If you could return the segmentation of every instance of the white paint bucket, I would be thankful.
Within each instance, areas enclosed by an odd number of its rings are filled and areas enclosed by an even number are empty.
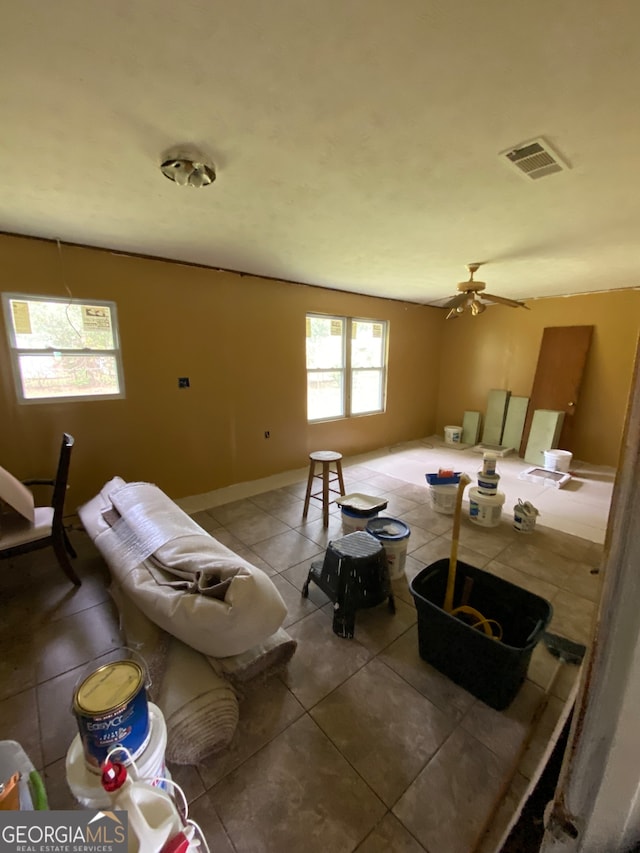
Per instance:
[[[544,468],[548,470],[569,473],[569,471],[572,459],[572,453],[565,450],[552,449],[550,450],[544,451]]]
[[[342,528],[345,535],[355,531],[366,530],[368,522],[379,515],[377,510],[363,511],[357,511],[343,507],[342,510]]]
[[[410,527],[400,520],[388,517],[379,517],[369,521],[365,530],[375,537],[382,543],[386,555],[390,579],[395,580],[403,577],[407,551],[408,541],[410,534]]]
[[[112,803],[110,796],[102,787],[101,774],[90,770],[85,760],[83,744],[79,734],[73,740],[66,754],[66,776],[69,787],[76,800],[86,808],[98,809],[110,807]],[[145,749],[135,762],[136,772],[133,765],[127,768],[133,780],[144,780],[171,793],[170,786],[162,783],[162,779],[172,779],[165,765],[165,755],[167,739],[166,724],[161,710],[152,703],[148,704],[150,722],[151,736]],[[118,753],[114,757],[119,758]]]
[[[478,481],[478,485],[477,487],[480,493],[484,495],[496,495],[498,488],[498,484],[501,476],[497,474],[490,475],[483,473],[483,470],[479,470],[477,475]]]
[[[429,488],[432,508],[437,512],[445,514],[453,514],[454,512],[458,488],[458,484],[450,484],[446,485],[431,485]]]
[[[525,533],[531,533],[535,529],[536,519],[540,512],[529,502],[523,502],[519,499],[519,503],[514,508],[514,527],[518,532]]]
[[[495,495],[483,495],[477,487],[472,487],[469,491],[469,516],[471,521],[481,526],[490,527],[494,527],[500,524],[502,512],[502,508],[505,501],[505,493],[499,492]]]
[[[453,426],[449,425],[444,427],[444,435],[446,444],[458,444],[461,442],[462,434],[462,426]]]

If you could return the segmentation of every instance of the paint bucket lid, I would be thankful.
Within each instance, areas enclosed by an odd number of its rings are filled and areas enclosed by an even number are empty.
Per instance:
[[[123,660],[105,664],[94,671],[84,679],[75,692],[74,708],[82,713],[95,714],[103,714],[128,703],[140,690],[144,685],[144,674],[140,665],[131,660]]]
[[[403,522],[397,519],[386,517],[378,517],[368,522],[367,527],[367,532],[375,536],[382,541],[391,541],[404,539],[410,537],[410,528]]]

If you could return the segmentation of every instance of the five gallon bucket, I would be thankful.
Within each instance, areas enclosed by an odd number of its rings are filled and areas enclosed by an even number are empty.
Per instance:
[[[481,526],[490,527],[494,527],[500,524],[502,512],[502,507],[505,501],[505,494],[502,492],[498,492],[494,495],[483,495],[477,487],[474,487],[469,490],[469,514],[470,520]]]
[[[378,516],[378,510],[355,510],[343,506],[341,511],[342,515],[342,528],[345,535],[358,530],[366,530],[368,524],[370,520]]]
[[[102,786],[100,773],[92,772],[85,760],[84,748],[79,733],[73,740],[66,754],[66,769],[67,783],[76,800],[86,808],[105,808],[111,806],[111,798]],[[151,736],[144,750],[135,761],[135,767],[127,767],[133,779],[143,779],[158,787],[167,788],[162,779],[171,779],[165,764],[165,755],[167,739],[166,724],[161,710],[152,703],[148,704]],[[116,754],[116,759],[125,761],[125,755]]]
[[[379,517],[367,522],[366,531],[377,538],[383,545],[385,552],[391,580],[402,578],[406,559],[408,541],[410,534],[410,527],[400,520],[388,517]]]
[[[453,484],[447,485],[430,485],[429,490],[432,508],[437,512],[450,515],[454,513],[458,489],[458,485]]]
[[[556,471],[565,473],[569,473],[569,471],[572,459],[572,454],[570,451],[554,449],[544,451],[544,468],[551,471]]]
[[[445,443],[451,445],[460,443],[462,439],[462,431],[463,431],[461,426],[455,426],[449,425],[444,427]]]

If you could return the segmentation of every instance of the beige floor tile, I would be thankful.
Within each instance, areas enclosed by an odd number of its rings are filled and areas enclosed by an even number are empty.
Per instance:
[[[423,847],[418,843],[392,814],[388,813],[367,837],[357,848],[356,853],[427,853]]]
[[[255,508],[254,513],[243,518],[227,523],[226,528],[237,540],[250,547],[260,541],[288,531],[290,527],[263,510]]]
[[[198,766],[198,772],[206,788],[208,789],[258,751],[303,714],[305,710],[280,679],[273,678],[265,682],[261,682],[246,689],[240,700],[240,716],[237,730],[229,747],[225,750],[212,756]]]
[[[551,601],[560,588],[558,586],[501,563],[499,560],[493,560],[485,566],[485,570],[497,576],[498,577],[537,595],[548,601]]]
[[[543,697],[543,689],[527,679],[508,708],[499,712],[478,699],[466,714],[461,724],[462,728],[490,749],[497,755],[512,761],[528,736],[532,720]]]
[[[437,536],[432,532],[415,524],[410,527],[410,535],[407,541],[407,554],[410,555],[423,545],[433,540]]]
[[[34,648],[38,650],[37,675],[39,682],[47,680],[88,662],[108,650],[118,648],[122,643],[116,610],[111,602],[106,602],[50,623],[37,630],[34,635]]]
[[[421,561],[424,567],[428,566],[439,560],[449,559],[451,553],[452,543],[450,539],[445,536],[438,536],[423,546],[412,552],[411,556],[415,559]],[[470,549],[460,543],[457,552],[457,556],[458,560],[478,568],[484,568],[489,561],[490,558]]]
[[[441,535],[451,531],[453,522],[453,516],[437,512],[431,508],[429,504],[423,504],[410,512],[403,515],[402,519],[410,526],[414,524],[437,535]]]
[[[456,721],[440,710],[382,662],[372,660],[312,709],[311,715],[351,764],[387,806],[392,806],[450,733]]]
[[[304,561],[282,572],[281,576],[286,579],[291,583],[301,592],[306,581],[307,581],[312,563],[322,561],[324,554],[321,554]],[[308,588],[308,598],[317,607],[321,607],[328,603],[329,599],[327,596],[315,583],[311,582]]]
[[[38,724],[38,717],[36,689],[31,688],[0,701],[0,732],[2,732],[2,739],[13,740],[18,742],[36,769],[41,770],[44,765],[40,741],[40,728]]]
[[[288,633],[299,642],[294,655],[282,676],[284,682],[306,709],[310,708],[357,671],[371,658],[371,652],[356,639],[339,638],[333,631],[331,618],[321,611],[317,611],[291,626]]]
[[[451,853],[468,853],[482,828],[485,817],[499,792],[505,770],[503,761],[490,750],[461,728],[457,728],[393,808],[393,813],[427,850]]]
[[[528,540],[515,542],[499,554],[499,562],[526,573],[552,584],[559,586],[565,581],[573,567],[573,562],[563,556],[539,547]]]
[[[415,607],[406,603],[402,599],[394,600],[395,612],[391,612],[387,600],[372,608],[356,610],[354,637],[373,655],[378,654],[381,650],[389,645],[407,630],[416,623],[417,617]],[[332,618],[332,604],[327,604],[324,609],[328,616]]]
[[[287,614],[282,625],[283,628],[287,629],[293,624],[318,609],[310,597],[303,597],[300,590],[295,587],[291,582],[280,574],[277,574],[272,577],[273,582],[283,599],[287,608]]]
[[[41,739],[44,764],[48,765],[64,757],[73,739],[78,733],[78,725],[71,709],[76,685],[95,667],[89,666],[81,666],[39,684],[37,688],[37,700],[39,716],[42,722],[42,734]]]
[[[422,659],[419,654],[418,629],[414,626],[378,655],[379,659],[395,671],[406,681],[454,720],[459,721],[476,700],[473,696]]]
[[[215,809],[214,798],[210,793],[204,793],[190,805],[189,818],[195,821],[201,829],[209,848],[212,853],[236,853],[236,849],[232,844],[226,831]]]
[[[0,633],[0,700],[24,691],[35,686],[37,682],[36,673],[36,658],[32,635],[29,630],[23,631],[11,626]]]
[[[297,532],[316,544],[317,550],[323,552],[331,541],[338,539],[352,531],[344,529],[341,513],[330,513],[328,527],[324,527],[323,520],[321,515],[311,520],[310,516],[305,520],[300,519],[299,523],[295,527]]]
[[[285,532],[257,543],[253,546],[253,550],[270,565],[278,571],[282,571],[316,555],[323,554],[324,549],[308,538],[293,530]]]
[[[591,640],[593,632],[593,622],[597,604],[589,600],[570,593],[561,589],[553,598],[552,603],[554,612],[549,629],[552,632],[576,642],[588,645]]]
[[[209,797],[238,853],[283,853],[287,851],[304,851],[308,853],[351,853],[383,816],[385,808],[316,724],[306,714],[236,770],[212,788]]]

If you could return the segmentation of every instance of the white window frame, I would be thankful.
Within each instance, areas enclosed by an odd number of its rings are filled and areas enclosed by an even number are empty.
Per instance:
[[[308,394],[308,379],[310,374],[331,372],[342,373],[343,378],[342,385],[343,392],[342,399],[343,414],[316,418],[310,418],[307,410],[307,423],[319,423],[350,418],[364,417],[384,413],[386,409],[389,327],[388,321],[361,317],[349,317],[342,315],[331,315],[311,311],[306,314],[305,323],[311,318],[319,318],[325,320],[337,320],[343,322],[343,337],[342,342],[343,364],[341,368],[306,368],[307,381],[306,385]],[[382,329],[382,366],[374,368],[352,368],[352,362],[351,346],[353,323],[363,323],[380,325]],[[352,413],[351,409],[352,401],[352,382],[354,374],[372,371],[381,375],[381,407],[363,412]]]
[[[3,293],[2,298],[3,310],[12,366],[16,394],[19,403],[26,405],[72,402],[96,401],[120,399],[125,397],[124,377],[119,336],[116,304],[109,300],[81,299],[19,293]],[[70,348],[51,348],[39,349],[20,347],[17,343],[11,307],[11,300],[30,303],[61,303],[65,305],[104,306],[110,309],[114,349],[94,349],[86,347]],[[24,396],[20,359],[20,355],[51,355],[52,352],[68,355],[99,355],[113,357],[116,365],[119,393],[59,395],[28,398]]]

